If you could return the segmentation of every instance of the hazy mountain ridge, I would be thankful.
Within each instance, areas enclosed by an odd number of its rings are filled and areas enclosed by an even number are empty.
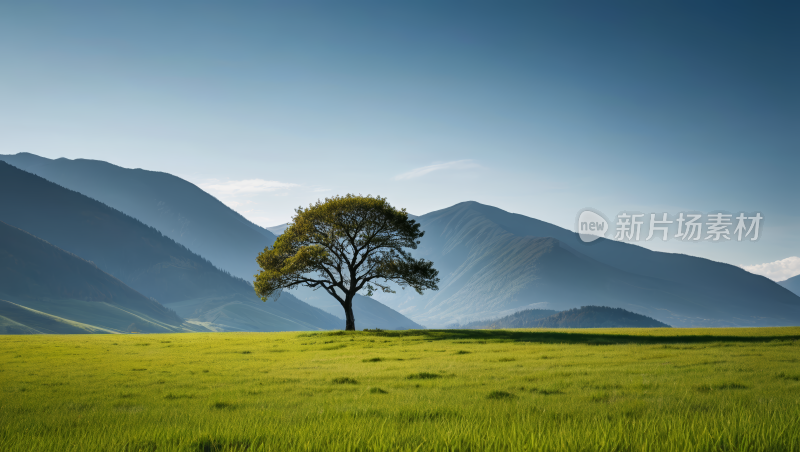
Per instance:
[[[439,292],[431,292],[422,297],[409,293],[408,297],[415,302],[423,301],[415,307],[407,307],[403,312],[420,321],[440,324],[455,321],[460,323],[497,316],[500,312],[518,310],[531,307],[561,310],[585,303],[586,288],[597,289],[595,302],[607,302],[629,286],[626,281],[633,280],[636,284],[635,290],[642,296],[651,296],[664,288],[665,282],[631,275],[603,264],[576,252],[552,237],[517,236],[507,231],[482,214],[460,204],[448,209],[423,216],[418,219],[426,233],[419,248],[414,254],[433,261],[442,279]],[[609,290],[608,283],[617,284]]]
[[[144,223],[208,260],[215,266],[226,270],[239,277],[249,281],[258,270],[255,258],[264,248],[274,242],[275,236],[269,231],[254,224],[190,182],[167,173],[137,169],[127,169],[103,161],[80,159],[71,160],[63,158],[53,160],[26,153],[13,155],[0,155],[0,160],[92,198]]]
[[[249,284],[217,269],[209,262],[147,225],[97,201],[0,161],[0,220],[27,231],[61,248],[90,261],[140,293],[154,298],[178,312],[182,316],[211,326],[212,321],[206,316],[207,311],[216,309],[215,318],[225,317],[247,323],[260,312],[266,322],[252,327],[254,331],[266,331],[341,328],[341,321],[286,294],[278,303],[264,303],[259,300]],[[230,325],[237,322],[229,321],[229,329],[241,329]]]
[[[289,227],[289,223],[285,223],[277,226],[275,226],[264,228],[271,232],[276,236],[280,235]]]
[[[574,250],[599,262],[629,273],[690,286],[711,298],[737,300],[762,297],[781,301],[797,307],[800,300],[788,296],[784,290],[766,277],[752,274],[736,266],[684,254],[656,252],[635,244],[616,241],[602,238],[588,244],[581,241],[575,232],[523,215],[510,213],[494,207],[474,202],[466,202],[438,212],[443,212],[453,209],[466,209],[487,218],[506,231],[518,236],[553,237]]]
[[[588,303],[618,307],[644,314],[669,324],[684,326],[746,326],[789,325],[800,323],[800,298],[769,280],[749,273],[737,267],[690,256],[654,252],[634,245],[602,239],[590,244],[582,243],[573,232],[537,220],[473,202],[466,202],[416,218],[426,233],[414,255],[432,260],[442,279],[440,290],[420,296],[407,294],[395,299],[378,294],[379,299],[419,322],[431,326],[497,317],[499,311],[532,308],[563,310],[583,306]]]
[[[778,284],[784,287],[799,296],[800,296],[800,274],[788,279],[778,282]]]

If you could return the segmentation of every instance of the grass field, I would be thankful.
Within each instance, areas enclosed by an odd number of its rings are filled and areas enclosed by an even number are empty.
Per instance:
[[[800,327],[749,329],[547,330],[278,333],[209,333],[142,335],[0,336],[0,451],[244,451],[392,451],[659,450],[745,451],[772,450],[800,451]]]

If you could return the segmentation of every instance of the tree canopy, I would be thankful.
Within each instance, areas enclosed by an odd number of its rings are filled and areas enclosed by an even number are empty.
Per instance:
[[[298,208],[289,227],[278,238],[272,247],[267,247],[256,259],[262,271],[256,276],[255,289],[263,301],[279,295],[281,290],[302,286],[324,290],[342,304],[346,317],[346,330],[356,330],[352,306],[354,294],[364,290],[369,297],[377,290],[394,294],[391,282],[402,288],[410,287],[422,294],[424,289],[438,290],[438,272],[430,261],[413,258],[406,249],[416,249],[424,233],[417,222],[409,218],[405,209],[396,209],[382,197],[347,195],[324,199],[306,208]]]

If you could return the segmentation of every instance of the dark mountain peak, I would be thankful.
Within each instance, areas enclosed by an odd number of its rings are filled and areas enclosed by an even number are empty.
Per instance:
[[[655,319],[620,308],[615,308],[604,306],[581,306],[583,307],[566,310],[537,322],[537,327],[542,328],[669,328],[670,326]]]
[[[465,328],[478,329],[525,328],[662,328],[670,326],[655,319],[620,308],[614,308],[603,306],[582,306],[578,308],[573,308],[561,312],[535,309],[521,311],[506,317],[494,320],[474,322],[464,326]]]

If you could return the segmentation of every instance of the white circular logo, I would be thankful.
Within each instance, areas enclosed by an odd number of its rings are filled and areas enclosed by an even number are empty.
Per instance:
[[[578,216],[576,226],[576,231],[583,242],[589,243],[601,237],[604,237],[609,228],[609,223],[599,211],[588,209],[583,209]]]

